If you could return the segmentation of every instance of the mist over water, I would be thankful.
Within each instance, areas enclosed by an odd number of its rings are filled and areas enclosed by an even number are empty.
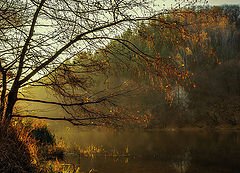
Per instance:
[[[128,172],[133,173],[138,172],[147,173],[151,172],[158,173],[181,172],[237,172],[240,168],[240,135],[238,132],[230,131],[183,131],[175,131],[173,128],[168,131],[160,130],[120,130],[120,131],[108,129],[94,129],[74,127],[60,125],[52,128],[58,139],[62,138],[69,150],[65,154],[65,160],[79,167],[81,171],[87,172],[91,170],[98,172],[110,173],[115,172]]]
[[[62,140],[67,148],[64,158],[67,163],[71,163],[77,167],[80,167],[80,171],[85,172],[93,171],[107,173],[121,173],[125,172],[130,173],[167,173],[204,172],[208,173],[229,172],[239,172],[240,168],[240,135],[238,131],[225,130],[219,131],[205,130],[177,130],[173,128],[168,128],[168,130],[150,129],[134,129],[119,130],[108,128],[100,128],[80,127],[74,126],[67,122],[59,121],[47,121],[51,130],[55,135],[58,141]],[[59,109],[50,109],[53,107],[42,104],[43,105],[36,105],[29,105],[29,110],[38,108],[40,113],[44,116],[47,110],[48,115],[55,116],[62,116],[64,112]],[[47,97],[43,93],[41,97]]]

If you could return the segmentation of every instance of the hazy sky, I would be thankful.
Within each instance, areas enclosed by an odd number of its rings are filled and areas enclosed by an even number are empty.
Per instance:
[[[208,0],[208,4],[211,5],[215,5],[230,4],[240,4],[240,0]]]
[[[186,1],[182,0],[156,0],[153,6],[155,6],[157,8],[164,8],[162,9],[173,7],[177,7],[178,9],[178,5],[175,6],[173,5],[180,2],[181,3],[181,7],[183,7],[184,3],[182,2],[188,2],[185,0]],[[233,4],[240,4],[240,0],[208,0],[208,5],[216,5]],[[196,5],[203,5],[204,0],[198,0],[199,3],[195,4]]]

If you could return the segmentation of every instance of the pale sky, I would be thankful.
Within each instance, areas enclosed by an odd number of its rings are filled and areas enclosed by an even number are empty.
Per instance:
[[[178,4],[180,3],[182,8],[183,7],[184,7],[185,2],[189,2],[185,0],[156,0],[153,6],[154,7],[157,9],[164,9],[172,7],[179,7],[178,5],[174,6],[174,4]],[[212,6],[216,5],[233,4],[240,5],[240,0],[207,0],[208,2],[207,4]],[[205,5],[203,4],[204,0],[197,0],[198,3],[194,5]],[[195,0],[190,0],[190,2],[193,1]]]
[[[240,4],[240,0],[208,0],[208,4],[211,5],[216,5],[231,4]]]

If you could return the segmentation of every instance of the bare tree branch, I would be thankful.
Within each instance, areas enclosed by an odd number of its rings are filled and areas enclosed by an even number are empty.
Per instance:
[[[17,100],[25,101],[36,102],[41,103],[52,104],[62,106],[80,106],[90,104],[95,104],[100,103],[104,101],[106,101],[107,98],[101,98],[95,101],[82,102],[78,103],[73,103],[69,104],[56,102],[48,101],[39,100],[35,99],[19,98]]]
[[[104,116],[96,117],[80,118],[68,118],[64,117],[62,118],[58,117],[58,118],[42,116],[26,115],[12,115],[13,117],[30,118],[41,119],[48,120],[63,121],[67,121],[73,124],[73,125],[88,126],[101,126],[100,124],[92,123],[93,122],[88,123],[80,122],[83,121],[91,121],[99,119],[120,119],[116,117]]]
[[[17,84],[19,80],[22,73],[22,69],[24,64],[23,65],[24,61],[24,58],[28,49],[29,44],[34,32],[35,25],[38,17],[38,15],[42,7],[46,0],[41,0],[41,1],[34,15],[31,27],[29,31],[29,34],[26,40],[24,45],[20,56],[19,65],[16,77],[14,81],[13,87],[16,82]]]

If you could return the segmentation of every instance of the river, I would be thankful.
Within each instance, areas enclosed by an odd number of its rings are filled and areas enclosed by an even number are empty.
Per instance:
[[[89,172],[108,173],[185,173],[189,172],[200,173],[229,173],[240,172],[240,135],[239,131],[211,131],[207,130],[191,131],[177,131],[171,128],[169,131],[153,130],[124,130],[119,131],[108,129],[95,129],[93,130],[81,128],[71,128],[67,127],[56,130],[55,131],[57,138],[62,138],[68,148],[68,152],[65,153],[65,160],[80,168],[80,171],[85,173]]]

